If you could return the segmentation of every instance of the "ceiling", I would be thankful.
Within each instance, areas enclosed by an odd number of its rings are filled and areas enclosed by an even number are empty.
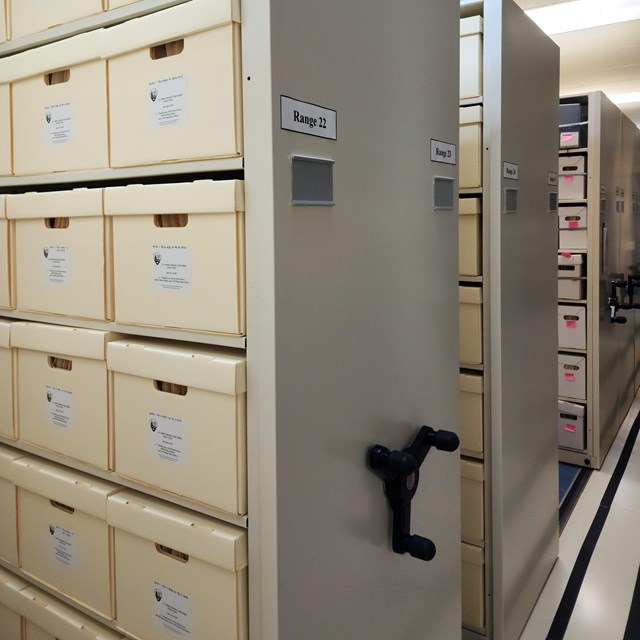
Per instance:
[[[552,39],[559,45],[561,54],[560,87],[561,95],[601,90],[610,95],[640,92],[640,19],[631,21],[553,35]],[[569,0],[515,0],[517,4],[526,10],[571,1]],[[640,128],[640,102],[620,104],[619,108]]]

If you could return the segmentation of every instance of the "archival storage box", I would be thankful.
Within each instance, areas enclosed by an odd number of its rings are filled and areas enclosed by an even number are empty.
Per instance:
[[[56,0],[52,2],[48,0],[7,0],[8,12],[10,19],[10,33],[13,40],[29,35],[49,30],[60,25],[101,13],[103,9],[103,0]]]
[[[563,401],[558,401],[558,439],[560,447],[568,448],[581,451],[585,450],[586,446],[585,416],[586,410],[584,405]]]
[[[100,30],[86,33],[19,53],[4,59],[0,72],[0,84],[11,83],[13,151],[13,168],[15,175],[27,175],[107,168],[108,164],[108,119],[106,61],[101,58]]]
[[[461,459],[461,536],[463,541],[479,545],[484,544],[484,463],[476,461]]]
[[[15,353],[11,346],[11,322],[6,320],[0,320],[0,435],[8,438],[15,439],[16,435],[15,431],[14,410],[15,372]]]
[[[586,401],[586,357],[578,355],[558,353],[558,382],[559,396]]]
[[[123,337],[111,332],[45,324],[16,322],[12,326],[12,343],[17,353],[18,374],[17,379],[17,430],[19,440],[102,469],[111,469],[110,393],[106,359],[107,342]]]
[[[242,153],[242,116],[240,46],[240,29],[235,3],[230,0],[193,0],[187,3],[132,20],[105,30],[103,53],[108,59],[111,166],[116,167],[226,157],[239,157]]]
[[[201,180],[192,183],[126,186],[105,189],[105,215],[113,220],[115,319],[121,323],[186,329],[243,336],[245,329],[244,212],[243,183],[235,180],[223,181]]]
[[[17,531],[17,493],[14,478],[14,461],[25,456],[23,452],[0,445],[0,558],[15,566],[19,565]]]
[[[459,275],[468,276],[479,276],[482,272],[482,222],[480,198],[460,198],[459,203]]]
[[[460,99],[480,98],[483,93],[483,20],[482,16],[471,16],[460,20]]]
[[[114,618],[115,610],[113,583],[113,540],[107,521],[107,498],[119,490],[118,486],[102,480],[35,457],[24,457],[15,461],[15,480],[18,490],[19,549],[22,570],[36,580],[107,618]]]
[[[10,309],[14,308],[14,292],[13,279],[14,275],[13,260],[14,249],[13,244],[13,236],[11,224],[6,216],[6,196],[0,193],[0,309]]]
[[[584,350],[586,347],[586,320],[587,310],[585,306],[575,305],[558,305],[558,344],[559,348]]]
[[[18,598],[18,605],[19,611],[25,620],[25,640],[125,640],[121,634],[108,628],[34,586],[21,591]]]
[[[246,514],[246,359],[232,351],[187,343],[163,342],[139,339],[110,342],[107,351],[107,365],[113,380],[115,452],[115,469],[118,474],[232,514]]]
[[[13,574],[0,568],[0,628],[3,640],[23,640],[22,631],[22,620],[18,610],[19,606],[18,600],[19,594],[23,589],[27,588],[28,584]]]
[[[123,492],[108,498],[108,522],[115,532],[116,589],[118,608],[117,624],[119,629],[137,638],[152,638],[156,640],[173,640],[177,636],[203,638],[210,637],[213,629],[216,640],[247,640],[247,532],[239,528],[134,492]]]
[[[110,271],[108,260],[110,253],[105,248],[105,219],[102,213],[102,189],[84,189],[64,191],[34,192],[7,196],[7,216],[15,224],[16,307],[21,310],[100,320],[110,320],[111,293],[106,285]]]
[[[473,106],[471,107],[463,107],[459,109],[460,118],[459,155],[459,189],[465,189],[481,188],[482,184],[482,155],[483,151],[482,138],[482,106]]]
[[[459,286],[460,313],[459,318],[460,329],[459,348],[459,361],[464,364],[483,364],[483,354],[482,291],[481,287]]]
[[[559,250],[587,250],[587,205],[577,206],[559,207],[558,213],[559,229]]]
[[[481,373],[461,372],[459,376],[460,391],[459,395],[460,417],[460,446],[462,450],[481,454],[484,450],[484,439],[483,392],[483,378]]]
[[[462,543],[462,621],[463,625],[480,630],[485,627],[485,601],[484,548],[473,545]]]

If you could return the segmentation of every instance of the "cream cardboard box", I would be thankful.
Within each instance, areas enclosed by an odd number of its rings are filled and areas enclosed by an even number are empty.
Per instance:
[[[482,545],[484,541],[484,464],[480,462],[462,459],[461,464],[461,536],[464,541],[474,544]]]
[[[76,189],[68,191],[36,192],[7,196],[7,217],[15,222],[16,303],[17,309],[99,320],[110,319],[111,293],[107,287],[107,276],[110,277],[109,252],[105,250],[105,219],[102,214],[102,189]]]
[[[0,43],[6,42],[8,34],[8,25],[6,7],[5,9],[6,0],[0,3]]]
[[[28,586],[26,582],[15,576],[11,573],[0,568],[0,631],[2,640],[23,640],[22,631],[22,621],[19,612],[18,600],[20,592]]]
[[[459,359],[461,363],[470,364],[481,364],[483,360],[482,290],[480,287],[460,286],[459,291],[460,308],[459,321],[460,328]]]
[[[5,320],[0,320],[0,435],[14,439],[15,435],[14,410],[14,397],[15,381],[14,377],[15,365],[15,353],[11,347],[10,336],[12,323]]]
[[[461,449],[475,453],[482,453],[484,449],[483,435],[484,431],[483,406],[483,378],[481,374],[464,372],[459,374],[460,393],[459,398],[460,420],[460,443]]]
[[[15,480],[18,490],[20,567],[30,576],[107,618],[113,618],[115,613],[113,586],[113,553],[112,536],[107,523],[107,498],[119,490],[118,486],[34,457],[24,457],[15,461]]]
[[[481,630],[485,625],[485,621],[484,556],[484,548],[463,543],[461,547],[462,553],[462,621],[463,625]]]
[[[173,327],[237,335],[244,335],[244,207],[242,182],[204,180],[191,183],[155,185],[135,185],[105,189],[105,215],[113,217],[115,316],[118,322]]]
[[[107,0],[108,5],[107,9],[113,9],[132,4],[134,4],[142,0]]]
[[[460,125],[459,134],[460,155],[459,174],[459,188],[477,188],[482,187],[482,107],[477,106],[459,108],[459,121]]]
[[[558,256],[558,298],[577,300],[581,300],[586,298],[586,262],[584,254],[573,254],[569,252],[561,252]]]
[[[6,217],[6,195],[0,195],[0,308],[5,309],[11,309],[14,307],[13,300],[13,284],[12,279],[14,274],[13,263],[13,236],[11,224]]]
[[[104,31],[104,55],[108,58],[111,166],[122,166],[221,157],[234,157],[242,154],[240,30],[232,0],[193,0],[188,3],[130,21]]]
[[[118,628],[139,639],[173,640],[177,637],[206,638],[213,634],[217,640],[247,640],[247,535],[245,530],[131,492],[123,492],[108,499],[108,522],[115,530],[117,617]]]
[[[466,276],[477,276],[482,274],[482,223],[480,198],[460,198],[459,203],[459,274]]]
[[[113,376],[115,452],[115,470],[119,474],[233,514],[246,514],[246,360],[233,352],[187,344],[135,340],[110,342],[107,351],[107,365]]]
[[[13,172],[12,155],[12,131],[11,108],[11,93],[9,81],[2,78],[2,74],[0,71],[0,176],[11,176]]]
[[[560,200],[573,199],[582,199],[586,197],[586,175],[585,156],[560,156],[559,161],[559,180],[558,191]]]
[[[558,339],[560,348],[571,349],[586,349],[586,319],[587,311],[585,306],[575,305],[558,305]]]
[[[586,446],[585,437],[585,406],[583,405],[564,401],[558,401],[558,438],[559,446],[576,450],[584,450]]]
[[[483,27],[483,19],[480,15],[460,19],[460,99],[468,99],[482,96],[483,92],[483,43],[482,39]]]
[[[560,207],[558,211],[559,229],[559,249],[580,250],[587,250],[587,205],[582,206]]]
[[[0,445],[0,558],[15,566],[19,565],[18,552],[17,525],[17,493],[14,481],[14,461],[25,456],[23,452]]]
[[[586,399],[586,358],[583,356],[558,353],[558,382],[559,396],[585,401]]]
[[[0,85],[11,82],[13,125],[13,168],[16,175],[42,174],[55,172],[104,168],[108,166],[107,95],[106,61],[100,58],[100,31],[86,33],[17,54],[4,59],[0,72]]]
[[[108,376],[106,362],[106,348],[108,341],[122,337],[117,334],[101,331],[33,323],[13,323],[12,328],[12,343],[17,351],[18,375],[18,439],[102,469],[110,469],[111,438]]]
[[[11,36],[14,40],[28,35],[44,31],[54,27],[102,12],[103,8],[103,0],[56,0],[52,2],[48,0],[8,0]]]
[[[25,620],[25,640],[123,640],[122,635],[110,629],[63,603],[39,589],[34,587],[30,587],[20,591],[18,599],[18,609]]]

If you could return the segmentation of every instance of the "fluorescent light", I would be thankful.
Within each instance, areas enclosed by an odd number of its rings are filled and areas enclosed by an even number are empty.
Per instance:
[[[608,95],[609,99],[615,104],[619,105],[640,102],[640,92],[630,92],[628,93],[618,94],[612,95]]]
[[[640,2],[636,0],[575,0],[530,10],[526,12],[532,20],[538,24],[543,31],[549,35],[590,28],[632,20],[640,18]]]

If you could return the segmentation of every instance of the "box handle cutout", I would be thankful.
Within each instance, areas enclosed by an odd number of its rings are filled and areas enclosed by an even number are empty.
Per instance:
[[[72,361],[67,359],[62,358],[53,356],[48,356],[48,364],[50,368],[59,369],[68,371],[72,371]]]
[[[576,371],[579,370],[579,367],[575,365],[564,364],[564,369],[568,370],[572,370]]]
[[[578,416],[576,415],[565,413],[560,413],[560,417],[564,419],[574,420],[578,420]]]
[[[177,55],[183,52],[184,48],[184,39],[180,39],[151,47],[150,48],[150,56],[152,60],[156,60]]]
[[[74,514],[75,510],[75,509],[57,501],[51,500],[50,499],[50,503],[53,507],[63,511],[69,514]]]
[[[69,217],[50,217],[44,219],[46,228],[51,229],[65,229],[69,227]]]
[[[44,74],[44,80],[46,85],[49,86],[66,83],[70,80],[70,69],[61,70]]]
[[[156,543],[155,546],[157,551],[161,554],[179,561],[185,563],[189,562],[189,555],[166,546]]]
[[[154,223],[157,228],[182,228],[187,226],[189,217],[188,214],[154,214]]]
[[[566,320],[571,321],[577,321],[579,320],[579,316],[573,315],[565,315],[562,317]]]
[[[155,389],[162,392],[169,393],[182,396],[186,396],[188,390],[187,386],[174,383],[167,382],[159,380],[154,380],[154,385]]]

